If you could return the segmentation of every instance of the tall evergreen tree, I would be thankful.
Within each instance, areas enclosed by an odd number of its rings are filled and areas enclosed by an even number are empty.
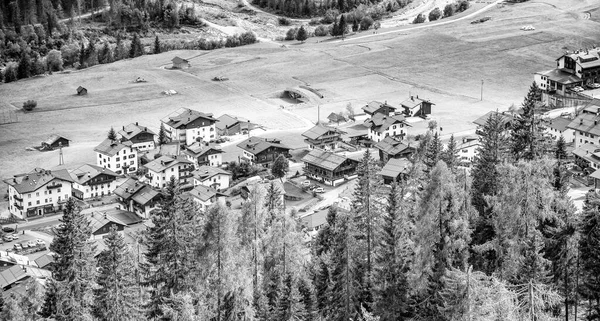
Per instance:
[[[127,57],[122,39],[121,33],[117,33],[116,40],[116,44],[114,54],[114,60],[117,61],[123,59]]]
[[[344,14],[343,13],[340,17],[339,21],[338,28],[339,35],[343,38],[344,38],[347,28],[347,23],[346,18]],[[342,1],[346,1],[344,0],[339,0]],[[342,10],[341,10],[342,12],[344,11]]]
[[[327,319],[335,321],[345,321],[355,317],[356,313],[355,290],[352,273],[350,246],[349,223],[349,217],[345,213],[340,215],[336,219],[336,225],[334,231],[334,240],[331,264],[331,285],[329,293],[329,303]]]
[[[154,47],[154,54],[158,54],[161,53],[161,46],[160,41],[157,34],[156,38],[155,36]]]
[[[158,146],[168,143],[169,140],[166,133],[164,126],[164,125],[161,121],[161,125],[159,130],[158,139]]]
[[[107,135],[107,138],[114,141],[117,140],[117,135],[113,127],[112,126]]]
[[[540,131],[538,127],[538,121],[535,116],[535,110],[536,104],[540,99],[540,90],[536,83],[533,82],[523,102],[521,112],[516,115],[515,120],[512,125],[512,151],[513,155],[516,160],[523,159],[531,160],[540,156],[542,152],[538,147],[541,137]]]
[[[458,153],[456,140],[454,139],[454,135],[452,134],[446,148],[442,153],[441,155],[441,159],[446,163],[449,169],[454,170],[455,168],[458,164],[459,159],[458,158]]]
[[[117,321],[134,320],[140,318],[139,307],[141,301],[139,297],[140,293],[135,277],[134,265],[123,236],[119,234],[114,226],[112,226],[110,232],[104,240],[107,248],[100,255],[98,261],[99,272],[97,278],[98,287],[95,289],[94,310],[96,317],[102,320],[113,320]]]
[[[426,166],[426,173],[430,173],[431,171],[436,165],[442,156],[442,147],[438,132],[436,131],[433,135],[431,140],[427,146],[424,162]]]
[[[282,179],[286,175],[289,170],[289,162],[287,158],[283,155],[280,154],[275,160],[272,165],[271,170],[272,175],[276,177],[277,178]]]
[[[579,243],[579,247],[581,264],[581,281],[582,285],[580,291],[583,298],[587,300],[588,320],[598,320],[600,317],[600,210],[600,198],[596,192],[591,192],[587,195],[580,229],[581,231],[581,238]]]
[[[563,135],[562,134],[556,144],[555,153],[555,158],[561,162],[567,159],[566,144],[565,140]]]
[[[17,70],[17,75],[18,79],[22,79],[30,77],[31,73],[31,59],[28,53],[24,50],[22,50],[21,56]]]

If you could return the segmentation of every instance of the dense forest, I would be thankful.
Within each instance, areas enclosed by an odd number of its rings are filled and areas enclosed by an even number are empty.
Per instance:
[[[592,191],[587,194],[583,211],[579,214],[567,194],[569,187],[564,161],[564,139],[553,145],[544,142],[534,110],[539,91],[533,84],[509,131],[497,113],[479,129],[482,145],[470,174],[458,165],[454,138],[443,148],[435,126],[423,137],[406,178],[387,187],[376,174],[381,167],[368,151],[363,155],[350,211],[330,207],[326,223],[311,242],[306,242],[304,229],[297,213],[286,208],[276,184],[253,190],[239,211],[217,204],[202,212],[188,199],[182,198],[173,180],[165,190],[160,212],[152,216],[152,225],[138,238],[143,247],[125,244],[122,236],[113,230],[105,240],[107,247],[96,260],[90,244],[90,223],[70,200],[50,249],[57,254],[52,278],[43,289],[33,282],[25,295],[4,297],[0,320],[52,319],[57,320],[344,320],[575,320],[599,320],[600,313],[600,195]]]

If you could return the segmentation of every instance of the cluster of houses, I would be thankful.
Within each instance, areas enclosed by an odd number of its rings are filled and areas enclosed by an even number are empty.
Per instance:
[[[579,92],[581,87],[599,88],[596,84],[600,83],[600,48],[595,47],[591,49],[582,49],[572,52],[566,52],[560,57],[556,59],[556,68],[551,70],[535,73],[534,80],[539,87],[544,91],[550,93],[556,93],[563,96],[571,92]]]

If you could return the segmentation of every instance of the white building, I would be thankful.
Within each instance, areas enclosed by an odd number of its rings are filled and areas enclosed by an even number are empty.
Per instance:
[[[203,113],[198,111],[185,108],[182,108],[161,120],[167,135],[171,141],[178,141],[186,145],[191,145],[195,142],[203,141],[204,142],[211,142],[218,138],[215,124],[217,120],[209,113]]]
[[[567,126],[571,123],[571,119],[559,117],[552,119],[546,121],[545,127],[546,127],[545,133],[552,137],[557,142],[562,135],[567,144],[574,142],[575,138],[575,131]]]
[[[568,128],[574,130],[574,138],[575,148],[579,148],[581,146],[585,144],[589,144],[594,145],[600,147],[600,116],[595,114],[589,113],[584,112],[571,121],[567,127]]]
[[[401,141],[407,134],[407,130],[410,125],[405,121],[405,117],[401,115],[396,115],[390,116],[379,113],[376,113],[373,117],[365,121],[365,124],[368,128],[368,138],[375,142],[379,142],[388,136],[399,138]]]
[[[464,137],[461,143],[457,145],[456,149],[458,153],[458,156],[460,163],[467,164],[471,164],[475,159],[478,154],[478,150],[481,145],[478,135],[474,137]]]
[[[194,186],[201,185],[208,186],[213,188],[219,191],[229,188],[232,175],[232,173],[223,169],[209,166],[201,166],[192,173],[194,178]]]
[[[222,154],[223,152],[218,145],[207,143],[197,142],[193,144],[184,148],[181,153],[183,155],[189,160],[193,162],[196,167],[202,166],[206,165],[216,167],[222,165]]]
[[[145,219],[149,219],[152,212],[158,210],[162,194],[153,189],[148,185],[131,178],[129,178],[115,189],[114,194],[118,196],[120,205],[119,208],[136,214]]]
[[[210,187],[202,185],[197,185],[191,190],[183,194],[184,197],[190,197],[199,207],[202,211],[206,211],[211,205],[219,201],[224,201],[225,195]]]
[[[67,170],[52,171],[39,168],[36,168],[33,172],[16,175],[12,178],[4,180],[8,187],[9,203],[8,208],[11,215],[21,219],[52,213],[62,210],[65,203],[72,194],[72,180]]]
[[[128,141],[121,142],[114,140],[106,139],[93,150],[97,153],[96,161],[97,165],[103,168],[107,168],[120,175],[122,174],[133,173],[137,171],[138,167],[138,153],[136,149],[132,147],[132,143]]]
[[[150,180],[150,185],[157,188],[164,188],[169,182],[172,176],[183,188],[193,186],[192,171],[194,170],[193,163],[182,156],[174,157],[166,156],[162,156],[143,166],[148,169],[148,176]]]
[[[112,194],[112,193],[116,187],[116,183],[115,181],[119,175],[108,169],[93,165],[86,164],[74,169],[68,171],[73,181],[72,188],[73,196],[82,200],[94,197],[99,197]]]
[[[139,126],[137,122],[123,127],[118,133],[121,137],[121,141],[128,141],[132,143],[132,147],[140,151],[144,151],[151,150],[155,148],[155,133],[143,126]]]

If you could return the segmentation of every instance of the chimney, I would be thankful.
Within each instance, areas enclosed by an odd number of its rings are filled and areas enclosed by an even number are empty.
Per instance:
[[[138,126],[138,122],[134,123],[137,125],[135,126]]]
[[[125,130],[125,126],[122,126],[122,130],[124,131]]]
[[[414,101],[414,97],[411,95],[410,97],[411,101]]]

